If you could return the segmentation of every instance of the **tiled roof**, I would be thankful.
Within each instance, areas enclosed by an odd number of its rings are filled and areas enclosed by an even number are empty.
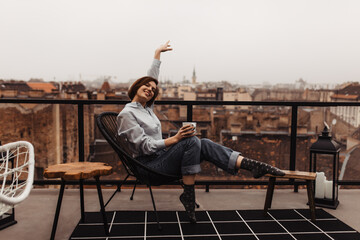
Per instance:
[[[53,89],[54,90],[58,89],[51,83],[39,82],[38,82],[28,82],[27,84],[31,89],[36,90],[42,90],[46,93],[51,93]]]
[[[342,89],[336,91],[336,94],[351,95],[358,95],[359,97],[360,93],[360,85],[358,84],[352,84],[347,86]]]
[[[333,99],[338,99],[353,100],[357,100],[359,97],[359,95],[355,95],[341,94],[334,94],[330,97]]]
[[[0,84],[0,89],[7,90],[15,90],[22,91],[27,92],[25,91],[29,91],[32,89],[24,82],[4,82]]]
[[[78,92],[82,92],[86,91],[86,87],[81,83],[74,83],[76,84],[68,83],[63,83],[62,85],[62,89],[60,89],[64,92],[74,92],[74,93]]]
[[[110,85],[108,81],[104,81],[101,87],[100,91],[103,92],[110,92],[111,90],[111,89]]]

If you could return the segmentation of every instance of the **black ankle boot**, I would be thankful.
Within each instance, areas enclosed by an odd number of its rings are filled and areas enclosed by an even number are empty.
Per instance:
[[[195,208],[195,194],[194,185],[185,185],[184,183],[184,191],[180,196],[180,200],[184,206],[188,217],[191,223],[196,223]]]
[[[284,176],[285,174],[284,172],[277,168],[272,166],[265,163],[250,159],[246,158],[243,158],[241,163],[240,168],[248,170],[252,172],[254,178],[259,178],[263,176],[268,173],[273,175],[280,176]]]

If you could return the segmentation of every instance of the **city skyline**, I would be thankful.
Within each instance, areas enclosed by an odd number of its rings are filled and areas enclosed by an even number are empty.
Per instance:
[[[163,54],[160,79],[180,82],[184,77],[190,81],[195,66],[198,82],[226,81],[237,84],[292,83],[301,78],[310,83],[323,84],[333,84],[360,80],[360,70],[357,66],[360,51],[360,34],[357,30],[360,26],[360,2],[354,0],[340,1],[336,0],[296,1],[275,0],[270,2],[265,0],[247,1],[176,1],[169,3],[162,0],[146,1],[142,0],[130,1],[72,1],[50,2],[42,0],[26,1],[6,1],[0,4],[0,28],[3,32],[0,50],[0,79],[15,79],[27,81],[31,78],[41,78],[47,81],[65,81],[92,80],[104,76],[111,76],[113,81],[120,83],[143,76],[150,65],[155,48],[169,39],[174,51]]]

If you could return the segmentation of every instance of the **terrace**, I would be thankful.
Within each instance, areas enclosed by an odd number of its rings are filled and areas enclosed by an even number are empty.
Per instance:
[[[1,239],[49,239],[58,195],[58,189],[33,189],[28,199],[17,207],[15,217],[18,223],[0,231]],[[201,207],[196,211],[211,210],[233,210],[262,209],[264,205],[266,191],[254,189],[211,189],[208,193],[203,189],[196,189],[197,201]],[[65,192],[56,235],[56,239],[68,239],[72,233],[80,219],[79,191],[76,189],[66,189]],[[359,232],[360,230],[360,219],[357,214],[360,212],[360,205],[358,200],[360,195],[360,189],[341,189],[339,192],[339,198],[340,204],[336,210],[326,209],[325,210]],[[137,189],[134,196],[134,200],[130,201],[131,189],[126,189],[116,195],[107,207],[106,211],[137,210],[142,210],[153,211],[149,191],[146,189]],[[307,209],[307,199],[306,190],[300,190],[296,194],[290,189],[275,189],[272,209]],[[158,210],[177,211],[183,211],[183,207],[178,199],[181,189],[154,189],[154,195]],[[99,211],[97,194],[95,189],[85,189],[85,211]],[[102,192],[105,200],[109,198],[113,191],[106,189]]]
[[[231,210],[262,209],[265,201],[265,190],[260,188],[267,183],[267,179],[256,180],[245,178],[233,178],[215,179],[202,176],[197,183],[197,200],[200,205],[200,210]],[[59,180],[45,180],[38,177],[35,180],[33,189],[29,198],[16,208],[15,218],[18,223],[1,231],[1,235],[10,239],[25,239],[30,236],[34,239],[49,239],[58,193],[57,185],[61,184]],[[359,107],[360,103],[350,102],[315,103],[311,102],[234,102],[212,101],[186,101],[182,102],[166,101],[158,101],[157,105],[182,105],[187,107],[187,121],[194,120],[193,112],[194,106],[221,106],[225,105],[246,106],[273,106],[289,108],[291,113],[289,144],[286,155],[290,159],[281,166],[286,169],[308,171],[308,165],[303,165],[298,158],[299,150],[297,143],[302,133],[298,133],[298,109],[303,107],[312,108],[325,108],[341,106],[352,106]],[[46,100],[0,99],[0,104],[33,104],[72,105],[77,107],[77,134],[76,159],[61,160],[61,162],[74,161],[84,161],[89,158],[89,147],[86,143],[84,129],[89,126],[91,121],[84,118],[84,113],[89,111],[88,106],[99,105],[106,106],[107,110],[113,105],[124,105],[126,101],[58,100]],[[360,221],[357,216],[360,206],[357,200],[360,195],[360,179],[343,179],[339,180],[340,189],[339,194],[340,205],[336,210],[324,209],[328,212],[356,230],[360,231]],[[56,239],[68,239],[80,219],[79,193],[77,189],[66,189],[57,231]],[[284,185],[275,191],[272,209],[306,209],[307,196],[305,190],[301,188],[304,182],[282,181],[278,185]],[[140,210],[153,211],[148,190],[144,189],[137,189],[133,202],[128,199],[131,193],[130,186],[126,186],[124,190],[116,195],[107,207],[106,211],[133,210]],[[167,188],[155,189],[154,193],[158,210],[175,211],[182,211],[183,207],[178,199],[180,192],[179,186],[167,186]],[[98,202],[96,191],[93,187],[94,181],[87,181],[88,186],[85,191],[86,211],[99,211]],[[123,176],[103,179],[104,188],[113,188],[122,181]],[[103,194],[106,201],[114,190],[104,189]],[[228,189],[231,188],[245,188],[243,187],[257,188],[259,189]],[[211,189],[214,185],[219,185],[221,189]],[[344,189],[349,187],[354,189]]]

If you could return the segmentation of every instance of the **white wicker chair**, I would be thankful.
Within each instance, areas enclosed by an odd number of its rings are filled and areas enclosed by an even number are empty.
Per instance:
[[[0,212],[0,216],[7,212],[14,206],[21,202],[27,198],[29,194],[33,184],[34,174],[34,149],[31,143],[24,141],[20,141],[16,142],[10,143],[0,146]]]

